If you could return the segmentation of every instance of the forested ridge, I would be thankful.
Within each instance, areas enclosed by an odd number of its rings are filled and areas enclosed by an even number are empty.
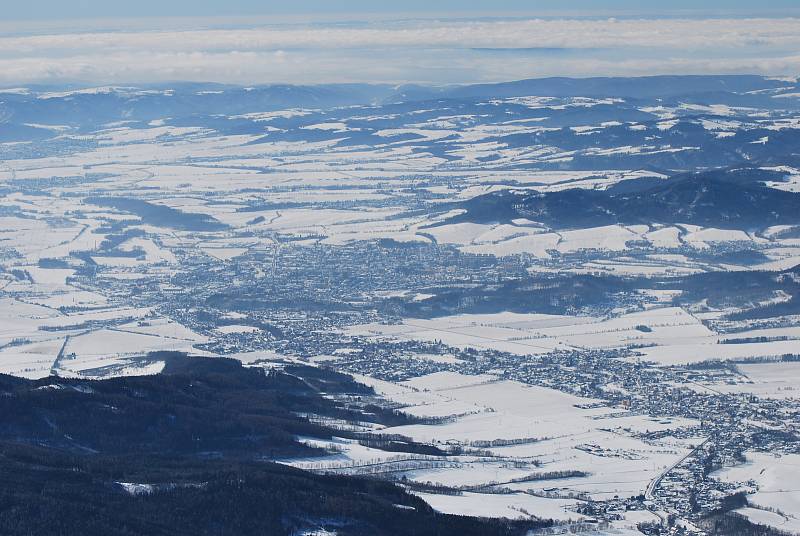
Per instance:
[[[292,365],[273,371],[243,368],[237,361],[169,355],[163,375],[93,381],[56,378],[32,381],[0,375],[0,534],[7,535],[283,535],[322,527],[353,535],[515,535],[548,522],[487,520],[439,514],[418,498],[392,483],[345,476],[318,475],[266,461],[274,457],[323,454],[297,442],[295,435],[327,436],[344,434],[298,416],[299,412],[357,420],[358,410],[322,396],[321,391],[369,395],[371,390],[336,372]],[[402,421],[408,417],[369,405],[372,420]]]

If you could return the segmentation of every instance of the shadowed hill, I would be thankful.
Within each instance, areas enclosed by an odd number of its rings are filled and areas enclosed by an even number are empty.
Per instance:
[[[337,372],[290,364],[267,373],[227,359],[189,358],[178,353],[158,356],[167,361],[163,375],[90,381],[52,377],[34,382],[0,375],[0,525],[0,534],[157,536],[162,535],[286,535],[324,528],[343,535],[388,535],[415,534],[420,536],[521,535],[548,522],[488,520],[439,514],[420,499],[390,483],[345,476],[322,476],[265,461],[276,456],[313,456],[323,452],[300,444],[296,436],[331,437],[334,431],[297,415],[302,412],[349,420],[366,420],[367,414],[325,397],[322,392],[347,393],[354,399],[372,394],[371,389]],[[363,407],[372,422],[400,423],[409,418],[371,405]]]
[[[468,211],[447,222],[505,222],[518,218],[528,218],[558,229],[595,227],[614,224],[674,224],[679,223],[728,229],[761,229],[774,225],[790,225],[800,223],[800,194],[767,187],[757,183],[744,184],[704,175],[683,177],[660,181],[642,179],[641,188],[636,187],[637,181],[628,181],[626,185],[604,191],[577,189],[540,193],[502,191],[478,197],[465,202],[460,206]]]

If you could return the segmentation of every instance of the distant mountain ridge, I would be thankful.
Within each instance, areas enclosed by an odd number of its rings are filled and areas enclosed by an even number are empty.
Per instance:
[[[167,117],[177,118],[209,113],[231,115],[296,108],[325,109],[350,106],[387,104],[445,99],[507,98],[534,95],[556,97],[630,98],[641,99],[670,99],[690,95],[696,97],[705,95],[712,101],[731,100],[741,105],[757,103],[764,106],[796,106],[800,99],[771,99],[772,93],[796,91],[795,83],[751,75],[709,75],[705,76],[667,76],[600,78],[546,78],[487,84],[435,87],[409,85],[393,87],[385,84],[263,85],[248,87],[219,84],[185,82],[134,87],[113,86],[94,88],[43,86],[0,90],[0,125],[53,124],[89,127],[116,121],[146,121]]]
[[[787,82],[755,75],[664,75],[660,76],[628,77],[601,77],[579,78],[557,77],[521,80],[517,81],[437,88],[427,88],[423,86],[410,86],[402,87],[395,97],[405,96],[414,100],[420,100],[426,98],[460,98],[491,97],[500,98],[530,95],[544,95],[556,97],[573,97],[582,96],[605,97],[667,98],[696,93],[742,93],[786,87]]]

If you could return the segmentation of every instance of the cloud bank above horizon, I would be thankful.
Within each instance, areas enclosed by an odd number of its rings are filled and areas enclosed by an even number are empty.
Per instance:
[[[119,25],[117,30],[101,30],[114,24],[79,31],[53,28],[42,31],[0,29],[0,86],[32,84],[130,84],[195,81],[247,84],[285,83],[304,84],[335,83],[413,83],[430,84],[475,83],[550,76],[633,76],[659,74],[760,74],[774,76],[797,76],[800,72],[800,18],[787,17],[735,18],[555,18],[365,20],[345,22],[258,24],[161,21],[157,24]]]

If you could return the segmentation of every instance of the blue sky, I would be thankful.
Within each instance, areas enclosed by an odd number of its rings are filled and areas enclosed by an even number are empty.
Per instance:
[[[754,13],[766,11],[798,8],[798,0],[698,0],[486,0],[406,0],[391,2],[380,0],[166,0],[5,0],[3,4],[3,19],[42,19],[99,17],[107,18],[126,17],[201,16],[235,16],[287,14],[307,14],[406,13],[450,13],[454,15],[479,12],[484,13],[560,11],[623,11],[668,13],[674,10],[693,10],[714,11],[721,14],[741,11]]]

